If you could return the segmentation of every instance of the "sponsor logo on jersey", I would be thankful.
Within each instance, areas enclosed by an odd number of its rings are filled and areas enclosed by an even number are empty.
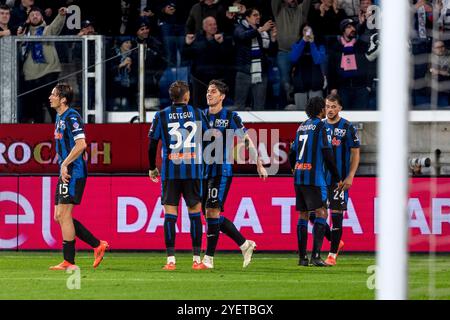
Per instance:
[[[55,140],[61,140],[63,138],[63,134],[61,133],[56,130],[55,129],[54,136]]]
[[[191,159],[195,159],[196,157],[196,153],[194,152],[190,153],[172,153],[168,155],[169,160],[179,160],[186,159],[184,160]]]
[[[306,170],[308,171],[312,169],[312,167],[311,163],[296,163],[295,168],[297,170],[302,170],[302,171]]]
[[[216,119],[215,122],[214,127],[217,127],[224,128],[228,127],[229,121],[230,120],[224,119]]]
[[[332,147],[333,146],[339,147],[341,144],[341,140],[336,138],[335,136],[332,140],[331,145],[332,143]]]
[[[346,135],[346,131],[348,130],[344,129],[335,128],[334,131],[334,136],[340,137],[344,137]]]

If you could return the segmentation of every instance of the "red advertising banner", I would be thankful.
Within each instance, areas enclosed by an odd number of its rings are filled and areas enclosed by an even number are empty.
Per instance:
[[[160,202],[160,185],[153,183],[146,177],[89,177],[81,205],[75,207],[73,216],[78,219],[98,237],[107,240],[113,249],[164,250],[163,221],[163,208]],[[295,197],[291,178],[273,178],[263,181],[258,178],[234,178],[227,200],[224,215],[228,217],[247,238],[256,241],[259,250],[286,250],[293,251],[297,249],[296,230],[298,216],[295,210]],[[55,177],[0,177],[0,249],[61,249],[61,237],[59,227],[53,218],[54,193],[57,181]],[[426,251],[450,252],[450,179],[415,178],[411,180],[411,189],[409,202],[410,228],[410,250],[415,252]],[[345,215],[343,239],[346,251],[374,251],[376,230],[376,178],[355,178],[351,192],[348,211]],[[188,212],[183,205],[178,219],[176,249],[191,250]],[[237,246],[226,236],[222,234],[219,243],[219,250],[236,250]],[[78,248],[89,248],[79,240],[76,244]],[[324,250],[328,250],[330,244],[324,241]],[[206,247],[206,238],[204,234],[203,247]]]
[[[148,169],[148,156],[147,158],[149,124],[87,124],[85,128],[88,146],[86,150],[88,154],[88,172],[93,173],[146,173]],[[49,124],[0,124],[0,174],[50,174],[58,172],[55,145],[53,137],[54,126]],[[267,163],[272,163],[277,166],[279,173],[290,173],[287,156],[290,143],[294,138],[298,124],[287,124],[249,124],[245,126],[250,129],[253,139],[257,144],[262,158]],[[235,172],[255,172],[254,166],[244,165],[235,165]]]

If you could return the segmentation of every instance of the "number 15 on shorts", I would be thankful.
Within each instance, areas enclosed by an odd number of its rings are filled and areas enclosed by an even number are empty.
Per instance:
[[[68,184],[59,184],[59,194],[64,195],[68,194]]]

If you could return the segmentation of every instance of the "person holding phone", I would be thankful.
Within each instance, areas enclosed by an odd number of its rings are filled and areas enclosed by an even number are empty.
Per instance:
[[[282,104],[285,105],[291,100],[292,86],[290,75],[291,68],[290,61],[290,55],[291,47],[298,39],[298,32],[303,24],[307,21],[307,17],[311,6],[311,0],[304,0],[300,5],[297,0],[272,0],[271,3],[274,17],[279,33],[278,41],[279,47],[277,57],[277,65],[280,73],[281,85],[284,94],[282,98]]]
[[[292,49],[290,53],[290,61],[293,67],[292,75],[294,87],[295,109],[298,110],[304,110],[307,101],[310,98],[319,96],[319,97],[323,96],[322,91],[326,83],[324,71],[326,58],[325,47],[321,40],[317,41],[312,28],[308,24],[304,24],[301,29],[302,31],[302,38],[292,46]]]
[[[252,8],[248,8],[245,14],[245,18],[236,27],[234,34],[234,38],[236,45],[236,67],[237,71],[235,85],[235,105],[238,110],[264,110],[265,106],[269,64],[268,59],[269,56],[276,56],[278,49],[277,37],[278,33],[275,23],[270,20],[260,26],[261,16],[259,10]],[[252,103],[248,105],[248,97],[251,97]]]
[[[168,61],[169,67],[177,67],[177,57],[178,53],[181,53],[184,43],[185,31],[185,24],[188,18],[189,11],[194,4],[198,3],[198,0],[184,0],[180,1],[176,0],[159,0],[155,5],[154,11],[159,23],[159,27],[166,57]]]

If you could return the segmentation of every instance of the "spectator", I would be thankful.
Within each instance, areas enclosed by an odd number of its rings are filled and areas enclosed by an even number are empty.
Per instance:
[[[414,30],[413,38],[415,38],[423,41],[427,41],[427,39],[431,37],[433,29],[433,8],[431,0],[415,0],[414,9],[415,13],[414,14]]]
[[[269,20],[275,21],[274,15],[272,11],[272,6],[271,1],[265,0],[242,0],[245,4],[247,8],[257,8],[260,13],[261,19],[261,24],[265,24],[264,23]],[[298,29],[297,32],[298,34]]]
[[[373,5],[372,0],[361,0],[361,8],[360,13],[358,19],[359,22],[357,26],[357,32],[359,36],[359,39],[367,44],[370,42],[370,37],[374,34],[379,32],[376,28],[376,20],[375,22],[376,17],[374,16],[378,11],[378,7]]]
[[[117,39],[116,46],[113,48],[112,53],[114,57],[109,64],[108,71],[109,74],[108,79],[112,79],[112,83],[108,87],[112,91],[107,95],[114,99],[110,102],[113,111],[127,111],[136,106],[137,84],[137,64],[134,57],[132,49],[132,38],[128,36],[122,36]]]
[[[6,5],[10,8],[13,8],[14,6],[14,4],[16,0],[0,0],[0,4],[2,5]]]
[[[367,71],[368,67],[368,61],[365,55],[367,51],[367,46],[362,42],[357,40],[356,35],[355,21],[351,19],[344,19],[340,25],[342,36],[339,36],[331,45],[329,52],[328,75],[330,94],[340,94],[343,104],[347,110],[364,109],[368,108],[369,93],[371,85],[371,80]]]
[[[170,67],[179,67],[182,61],[177,61],[178,54],[181,54],[184,42],[186,20],[187,22],[189,13],[193,5],[199,1],[197,0],[159,0],[155,9],[159,18],[159,24],[166,57],[167,57]]]
[[[159,83],[167,64],[166,60],[164,59],[163,46],[159,40],[151,35],[152,30],[150,25],[146,21],[141,19],[141,21],[136,32],[136,42],[139,44],[144,44],[145,49],[145,53],[144,57],[145,61],[145,97],[158,97],[159,91]]]
[[[186,35],[186,40],[183,55],[188,59],[192,61],[191,70],[191,75],[193,91],[193,107],[203,108],[207,107],[206,97],[207,87],[210,81],[214,79],[222,79],[227,78],[227,69],[229,69],[229,58],[232,54],[232,44],[231,39],[225,38],[223,34],[218,32],[216,21],[214,17],[206,17],[203,22],[203,31],[199,33],[194,37],[190,35]]]
[[[58,13],[58,8],[68,5],[69,1],[63,0],[35,0],[34,6],[36,6],[42,9],[44,21],[47,23],[45,24],[50,24],[56,16]]]
[[[437,4],[437,9],[439,9],[439,15],[438,22],[440,30],[444,32],[444,33],[448,33],[450,30],[450,1],[446,0],[439,0]]]
[[[22,119],[19,118],[20,122],[35,122],[40,123],[44,122],[44,118],[43,107],[45,106],[49,112],[53,123],[57,115],[48,103],[48,95],[57,80],[61,70],[61,66],[57,52],[53,42],[24,42],[22,49],[24,61],[23,68],[25,93],[24,94],[22,108]],[[37,6],[30,9],[28,18],[29,26],[25,29],[19,26],[18,35],[47,36],[54,36],[59,35],[63,28],[65,23],[65,17],[67,13],[67,9],[63,7],[59,9],[59,13],[51,24],[47,26],[43,18],[42,12]]]
[[[139,18],[141,15],[140,4],[140,0],[121,0],[120,5],[122,14],[121,15],[121,23],[120,27],[119,32],[122,35],[132,34],[134,30],[136,30]]]
[[[243,0],[234,0],[231,4],[231,5],[226,12],[226,14],[227,18],[231,20],[231,22],[235,25],[241,22],[244,18],[245,13],[247,9],[246,5],[241,1]],[[231,6],[233,9],[238,11],[230,11]]]
[[[23,28],[26,23],[31,9],[34,5],[34,0],[21,0],[20,4],[17,4],[17,5],[13,7],[11,14],[10,26],[14,33],[17,33],[18,28],[22,26]]]
[[[81,28],[77,35],[81,37],[93,35],[97,35],[98,34],[95,29],[95,26],[92,21],[88,20],[81,21]],[[83,67],[82,61],[82,42],[73,42],[73,63],[78,66],[79,70]],[[95,46],[88,46],[88,58],[89,72],[95,72],[95,66],[91,66],[95,63]],[[83,74],[79,72],[76,74],[76,78],[78,87],[79,96],[83,98]],[[94,90],[88,90],[88,108],[93,108],[95,104],[95,94]]]
[[[267,56],[275,56],[278,50],[277,35],[277,30],[275,24],[270,20],[266,22],[263,26],[259,26],[260,22],[260,14],[257,9],[251,8],[246,11],[244,20],[235,29],[234,36],[236,47],[236,66],[237,72],[235,86],[235,105],[239,110],[243,110],[244,108],[251,109],[250,105],[246,102],[250,92],[252,97],[254,110],[263,110],[265,105],[267,84],[268,80],[268,60]]]
[[[320,96],[321,98],[323,95],[322,91],[325,83],[324,68],[326,57],[324,45],[315,38],[312,28],[306,24],[301,27],[302,33],[302,38],[292,46],[292,50],[290,56],[291,62],[293,66],[293,73],[294,93],[296,110],[304,110],[304,109],[309,98]]]
[[[360,7],[360,2],[365,1],[363,0],[337,0],[337,4],[338,8],[343,9],[347,17],[353,19],[353,20],[357,20],[359,16],[361,8]]]
[[[446,49],[444,42],[440,40],[437,41],[435,41],[432,48],[431,61],[429,72],[433,81],[431,83],[432,95],[437,93],[437,105],[440,107],[449,107],[450,87],[450,53],[448,49]],[[433,101],[433,95],[432,97],[432,103]]]
[[[377,100],[378,82],[377,61],[379,54],[380,48],[379,37],[379,33],[375,33],[370,37],[368,49],[366,53],[366,57],[369,62],[369,66],[368,71],[369,75],[369,79],[373,79],[371,89],[369,96],[369,110],[377,110]]]
[[[81,28],[79,34],[78,32],[78,36],[97,35],[94,24],[89,20],[85,20],[81,22]]]
[[[142,19],[146,19],[152,30],[157,30],[158,24],[158,17],[156,13],[157,7],[155,3],[156,2],[152,2],[144,7],[143,9],[141,6],[140,17]],[[142,7],[142,2],[141,5]]]
[[[225,6],[220,3],[220,0],[200,0],[200,2],[196,3],[192,8],[189,14],[186,24],[186,34],[194,35],[202,30],[202,26],[203,20],[207,17],[211,16],[215,18],[217,22],[219,30],[225,30],[229,19],[226,18],[226,11]]]
[[[10,29],[9,24],[10,19],[11,11],[10,7],[6,5],[0,5],[0,38],[7,36],[13,35],[13,34]]]
[[[340,30],[339,26],[341,21],[346,18],[346,14],[343,10],[338,8],[337,4],[337,0],[321,0],[321,3],[318,9],[311,10],[309,18],[309,22],[311,23],[311,27],[315,30],[316,35],[322,37],[340,35]]]
[[[305,0],[299,5],[297,0],[272,0],[272,9],[277,27],[278,31],[278,43],[279,49],[277,57],[277,63],[280,74],[281,87],[286,95],[286,101],[289,101],[290,95],[292,91],[290,77],[290,53],[291,47],[298,39],[298,33],[302,25],[306,22],[311,4],[311,0]]]

